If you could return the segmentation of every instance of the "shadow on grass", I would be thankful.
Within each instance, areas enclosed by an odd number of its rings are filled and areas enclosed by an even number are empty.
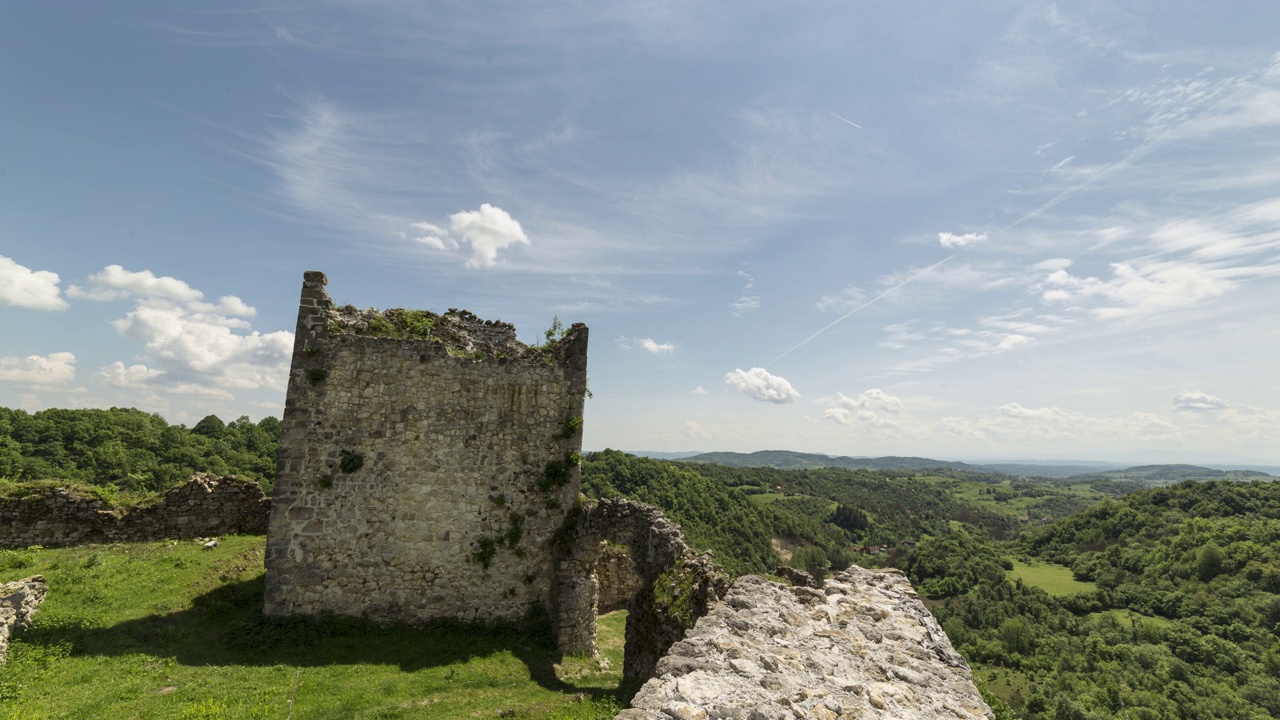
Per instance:
[[[89,656],[139,654],[173,658],[180,664],[192,666],[281,665],[304,667],[366,663],[396,665],[404,672],[449,665],[508,651],[525,664],[533,681],[546,689],[566,693],[581,693],[594,698],[617,697],[618,691],[573,685],[558,678],[554,667],[563,657],[557,652],[547,617],[531,617],[526,622],[486,625],[439,619],[420,627],[382,627],[365,619],[337,616],[267,618],[262,613],[264,582],[261,575],[252,580],[224,585],[194,599],[192,609],[133,620],[104,628],[38,621],[21,635],[24,642],[36,645],[71,647],[71,655]]]

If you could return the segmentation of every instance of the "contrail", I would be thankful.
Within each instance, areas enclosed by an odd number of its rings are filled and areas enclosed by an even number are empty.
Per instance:
[[[908,284],[931,270],[942,265],[955,257],[953,254],[936,263],[913,274],[899,284],[887,289],[875,297],[857,307],[833,321],[799,343],[772,360],[771,364],[776,362],[798,348],[806,344],[843,320],[880,300],[887,295]]]
[[[830,111],[825,111],[829,114],[838,119],[852,126],[861,130],[863,127],[835,113]]]

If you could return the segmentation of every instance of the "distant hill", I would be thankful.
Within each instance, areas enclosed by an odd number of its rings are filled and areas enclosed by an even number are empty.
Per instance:
[[[701,454],[701,451],[668,452],[660,451],[628,450],[623,450],[622,452],[639,457],[646,457],[655,459],[672,460],[684,459]]]
[[[946,468],[978,472],[988,471],[987,467],[967,464],[962,462],[937,460],[928,458],[891,456],[874,458],[866,457],[832,456],[813,453],[805,453],[790,451],[769,450],[750,453],[722,452],[710,452],[683,458],[687,462],[709,463],[737,467],[769,467],[781,469],[797,469],[831,467],[851,469],[900,470],[922,470],[936,468]]]
[[[1253,470],[1221,470],[1200,466],[1181,464],[1147,465],[1070,476],[1064,479],[1072,484],[1102,481],[1119,481],[1132,483],[1146,487],[1160,486],[1174,484],[1188,480],[1225,480],[1240,481],[1272,479],[1276,476]]]
[[[1095,473],[1123,469],[1124,465],[1114,464],[1046,464],[1024,463],[982,463],[981,467],[1012,475],[1024,477],[1038,477],[1063,478],[1086,473]]]

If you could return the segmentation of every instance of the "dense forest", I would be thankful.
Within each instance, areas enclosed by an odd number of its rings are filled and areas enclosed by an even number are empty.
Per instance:
[[[0,479],[23,481],[52,479],[65,480],[140,494],[163,491],[199,472],[234,474],[257,481],[269,492],[272,485],[281,426],[280,419],[269,416],[254,424],[245,416],[226,424],[214,414],[206,417],[191,428],[168,424],[161,416],[132,409],[51,409],[32,413],[0,407]]]
[[[682,525],[691,546],[714,551],[716,560],[730,573],[771,573],[779,562],[821,573],[851,564],[897,566],[908,575],[961,654],[970,661],[980,687],[1000,718],[1260,719],[1280,716],[1280,482],[1242,473],[1151,488],[1153,480],[1196,471],[1143,469],[1065,479],[1022,479],[979,468],[887,469],[739,467],[648,459],[610,450],[585,455],[582,492],[590,497],[624,496],[656,505]],[[211,415],[190,428],[135,410],[49,410],[32,414],[0,408],[0,484],[55,478],[136,493],[159,492],[197,471],[241,474],[271,488],[281,422],[276,419],[223,421]]]

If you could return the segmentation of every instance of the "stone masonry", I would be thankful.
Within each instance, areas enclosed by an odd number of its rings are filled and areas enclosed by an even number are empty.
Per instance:
[[[26,629],[47,595],[47,585],[43,576],[36,575],[18,581],[0,584],[0,664],[6,659],[11,634]]]
[[[596,655],[596,610],[599,604],[599,563],[610,545],[624,547],[631,563],[636,591],[628,598],[623,675],[629,678],[649,678],[657,661],[729,587],[729,581],[707,555],[696,554],[685,544],[681,528],[652,506],[623,499],[608,499],[586,504],[578,513],[573,531],[557,559],[556,601],[552,618],[560,650],[569,653]]]
[[[582,415],[586,381],[587,327],[577,323],[548,346],[524,346],[510,324],[484,321],[467,312],[382,311],[335,307],[326,292],[324,273],[307,271],[304,276],[267,543],[265,612],[269,615],[332,613],[367,616],[377,621],[415,623],[439,616],[476,621],[518,620],[536,608],[553,606],[553,542],[578,497]]]
[[[916,595],[908,580],[898,570],[867,570],[854,566],[825,582],[823,589],[781,586],[754,575],[738,578],[733,586],[657,664],[655,672],[616,720],[769,720],[859,718],[891,720],[995,720],[974,684],[970,669]]]
[[[270,502],[256,483],[210,473],[200,473],[168,491],[155,502],[132,508],[119,508],[77,488],[57,487],[38,488],[28,495],[0,498],[0,547],[17,548],[33,546],[57,547],[89,543],[127,542],[200,537],[224,534],[260,534],[265,533]]]

